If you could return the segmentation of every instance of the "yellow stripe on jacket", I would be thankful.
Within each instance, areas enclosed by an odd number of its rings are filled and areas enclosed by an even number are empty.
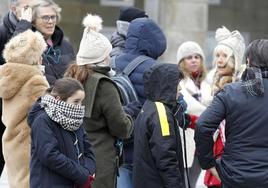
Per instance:
[[[162,136],[169,136],[170,134],[169,128],[169,124],[167,118],[166,111],[164,105],[160,102],[155,102],[157,109],[160,123],[162,134]]]

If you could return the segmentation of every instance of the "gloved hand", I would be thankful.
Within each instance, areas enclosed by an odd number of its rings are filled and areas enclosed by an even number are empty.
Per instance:
[[[136,101],[134,101],[129,103],[125,106],[123,106],[123,109],[126,114],[130,115],[133,120],[134,121],[138,115],[140,111],[142,106],[140,102]]]
[[[198,117],[198,116],[193,115],[186,113],[185,114],[185,128],[188,128],[195,129],[196,124]]]
[[[77,186],[77,188],[91,188],[92,182],[93,182],[95,178],[93,174],[93,176],[90,175],[90,177],[89,175],[85,184],[81,186]]]

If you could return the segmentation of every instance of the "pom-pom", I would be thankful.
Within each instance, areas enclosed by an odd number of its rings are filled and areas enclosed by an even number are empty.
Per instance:
[[[101,17],[97,15],[88,14],[83,20],[83,23],[84,27],[88,28],[89,32],[90,30],[94,30],[95,32],[99,32],[102,28],[102,21],[103,21]]]
[[[222,26],[222,28],[218,28],[216,31],[215,38],[217,42],[221,41],[227,38],[231,35],[231,33],[226,27]]]

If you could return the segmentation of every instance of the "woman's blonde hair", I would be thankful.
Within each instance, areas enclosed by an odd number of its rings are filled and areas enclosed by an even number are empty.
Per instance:
[[[57,4],[52,0],[33,0],[31,4],[30,5],[32,8],[33,14],[32,12],[33,21],[35,21],[37,19],[38,15],[38,8],[43,7],[50,7],[55,11],[57,18],[57,22],[58,24],[61,19],[61,9],[58,4]]]

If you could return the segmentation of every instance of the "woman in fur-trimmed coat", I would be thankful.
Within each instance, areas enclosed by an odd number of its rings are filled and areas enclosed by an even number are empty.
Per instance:
[[[178,49],[177,54],[177,60],[179,68],[184,72],[185,79],[181,80],[179,84],[181,88],[181,93],[183,94],[185,102],[187,103],[187,113],[194,116],[199,117],[201,113],[205,110],[209,103],[211,99],[211,89],[209,84],[205,80],[207,71],[205,65],[205,57],[202,49],[199,44],[193,41],[188,41],[181,44]],[[189,170],[189,175],[191,186],[195,187],[196,182],[199,176],[201,169],[199,164],[195,155],[194,130],[192,129],[187,129],[185,132],[186,137],[187,153],[187,163]]]
[[[30,151],[30,130],[26,119],[28,111],[36,99],[44,93],[48,86],[48,84],[43,74],[38,65],[38,62],[41,62],[41,55],[46,48],[46,44],[41,34],[28,30],[12,38],[6,46],[3,54],[6,62],[0,69],[0,96],[3,100],[3,109],[2,118],[3,122],[6,127],[2,140],[3,144],[3,152],[7,170],[8,180],[10,188],[21,187],[29,188],[29,173]]]

